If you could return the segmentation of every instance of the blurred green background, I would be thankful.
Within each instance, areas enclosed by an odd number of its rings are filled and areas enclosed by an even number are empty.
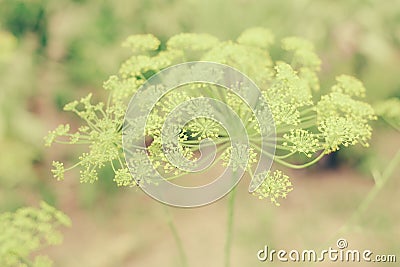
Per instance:
[[[211,33],[222,40],[234,39],[246,28],[256,26],[268,27],[279,37],[294,35],[305,37],[313,42],[324,63],[320,75],[322,88],[328,88],[339,73],[351,74],[363,81],[367,89],[367,98],[372,104],[390,97],[400,97],[400,0],[356,0],[338,1],[318,0],[267,1],[253,0],[188,0],[184,1],[170,0],[0,0],[0,211],[14,210],[25,205],[35,205],[42,198],[70,215],[74,227],[65,230],[65,244],[45,251],[56,261],[55,266],[179,266],[178,252],[168,228],[163,207],[138,190],[117,189],[110,174],[105,171],[97,185],[80,185],[76,173],[71,173],[64,182],[52,181],[49,164],[54,158],[67,160],[75,158],[76,149],[56,145],[53,149],[44,149],[42,138],[48,130],[67,121],[73,125],[76,118],[62,112],[63,104],[92,92],[99,98],[105,96],[101,85],[110,75],[117,72],[120,64],[130,53],[120,45],[129,34],[151,33],[164,40],[180,32]],[[256,252],[265,245],[289,249],[310,249],[325,244],[349,218],[374,185],[371,170],[383,171],[400,147],[399,133],[377,121],[370,149],[355,149],[338,155],[339,162],[334,169],[321,165],[306,171],[293,171],[295,190],[280,208],[258,201],[247,194],[244,186],[239,189],[234,230],[233,266],[261,266],[267,264],[257,262]],[[368,209],[345,235],[352,248],[368,248],[383,253],[400,255],[399,165],[389,181],[379,193]],[[188,254],[191,266],[222,266],[226,210],[226,198],[208,207],[191,210],[171,209]],[[327,262],[317,266],[331,266]]]

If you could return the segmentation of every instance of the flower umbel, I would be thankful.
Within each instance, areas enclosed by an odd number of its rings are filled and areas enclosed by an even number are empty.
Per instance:
[[[288,37],[275,44],[275,38],[270,30],[258,27],[245,30],[235,41],[221,41],[211,35],[188,33],[175,35],[163,44],[153,35],[135,35],[128,38],[124,45],[132,50],[133,55],[122,64],[119,73],[110,77],[102,86],[109,94],[107,101],[96,102],[90,94],[79,101],[74,101],[65,106],[65,110],[75,113],[83,124],[73,133],[68,124],[60,125],[45,138],[45,144],[49,146],[54,143],[86,145],[87,151],[82,154],[76,164],[70,167],[64,167],[63,163],[55,161],[52,172],[58,181],[64,179],[64,172],[76,167],[81,169],[81,182],[93,183],[99,179],[98,174],[103,167],[111,168],[115,174],[114,180],[118,186],[133,186],[139,184],[154,183],[152,177],[155,171],[168,175],[168,181],[190,173],[184,169],[195,161],[201,142],[210,138],[217,147],[217,157],[212,166],[219,164],[251,172],[261,155],[267,156],[277,164],[296,169],[306,168],[320,160],[323,156],[344,147],[360,144],[367,147],[372,134],[371,121],[376,119],[374,109],[362,99],[367,92],[360,81],[348,75],[339,75],[327,95],[320,86],[318,77],[321,61],[310,42],[299,37]],[[234,87],[242,94],[260,100],[259,96],[251,96],[248,89],[236,83],[229,88],[220,88],[213,84],[196,83],[183,85],[158,98],[161,88],[150,87],[136,95],[142,99],[135,109],[143,109],[154,95],[158,100],[148,117],[136,117],[126,123],[133,125],[146,125],[144,133],[133,130],[125,132],[124,140],[132,145],[134,151],[124,151],[134,156],[134,162],[125,163],[122,145],[122,132],[125,113],[130,99],[152,75],[171,66],[188,60],[217,62],[236,68],[249,77],[259,88],[268,105],[256,107],[257,117],[266,118],[261,128],[251,108],[234,92]],[[233,146],[225,128],[213,119],[215,114],[226,114],[226,110],[213,108],[209,103],[209,98],[223,102],[240,118],[249,138],[249,146]],[[279,171],[257,174],[257,179],[266,178],[255,194],[261,198],[270,198],[272,202],[278,205],[277,199],[284,198],[293,189],[288,176]],[[260,134],[267,136],[271,131],[269,117],[261,114],[273,114],[276,137],[275,155],[268,154],[260,147]],[[396,114],[381,105],[379,110],[396,125]],[[282,57],[274,61],[269,54],[270,49],[281,50]],[[169,114],[173,115],[178,126],[164,125]],[[146,147],[136,150],[135,143],[146,137]],[[178,109],[181,104],[195,99],[199,100]],[[185,121],[186,114],[196,118]],[[170,157],[166,157],[165,151],[171,151]],[[209,75],[208,70],[204,71],[200,75]],[[221,73],[212,73],[222,79]],[[179,82],[185,78],[177,75]]]
[[[279,170],[275,170],[272,174],[270,170],[266,173],[260,173],[254,178],[262,180],[264,178],[265,178],[263,182],[257,190],[253,194],[261,199],[269,198],[271,202],[275,204],[276,206],[280,206],[280,203],[278,201],[279,198],[286,198],[289,192],[293,191],[293,186],[290,181],[288,176],[284,174]]]

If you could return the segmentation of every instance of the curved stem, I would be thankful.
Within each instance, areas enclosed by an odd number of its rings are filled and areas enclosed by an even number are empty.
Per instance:
[[[323,150],[320,155],[313,160],[307,163],[301,165],[297,165],[286,162],[278,158],[274,158],[274,162],[275,161],[287,167],[294,169],[302,169],[310,166],[314,164],[320,160],[325,154]]]
[[[119,163],[121,168],[127,167],[126,164],[124,164],[122,160],[120,155],[118,155],[118,161]],[[123,154],[122,156],[124,157]]]
[[[297,152],[291,152],[289,153],[288,153],[284,155],[275,155],[275,158],[281,159],[285,159],[295,154]]]
[[[112,160],[110,160],[110,164],[112,168],[114,173],[116,173],[117,172],[114,166],[114,164]]]
[[[67,168],[65,168],[65,171],[67,171],[71,170],[76,167],[80,165],[81,165],[81,161],[80,161],[75,164]]]

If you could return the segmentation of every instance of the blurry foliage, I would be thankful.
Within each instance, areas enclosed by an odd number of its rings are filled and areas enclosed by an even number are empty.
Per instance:
[[[265,26],[269,28],[279,28],[278,37],[293,35],[302,36],[312,41],[324,60],[322,79],[323,85],[333,79],[330,73],[344,72],[355,75],[365,82],[367,88],[371,89],[370,97],[384,97],[399,89],[399,84],[395,77],[395,67],[399,62],[398,50],[400,46],[400,2],[396,1],[362,0],[337,1],[293,0],[284,2],[276,1],[236,0],[227,2],[222,0],[193,1],[150,0],[144,1],[112,0],[59,1],[55,2],[47,1],[2,0],[3,5],[9,7],[2,10],[10,13],[4,17],[5,22],[19,20],[11,11],[23,7],[30,14],[16,24],[25,24],[29,18],[32,24],[21,32],[34,31],[38,34],[38,10],[42,10],[43,29],[47,27],[49,48],[49,55],[56,54],[56,60],[62,62],[68,76],[66,80],[73,83],[71,87],[93,85],[99,86],[99,81],[107,74],[114,72],[123,56],[119,54],[118,44],[127,36],[133,33],[152,32],[163,41],[169,36],[185,31],[210,33],[222,39],[232,39],[246,28],[254,26]],[[382,88],[383,79],[385,83],[383,90],[373,90],[373,88]],[[9,31],[13,32],[12,27],[6,27]],[[382,76],[382,69],[387,74]]]
[[[13,188],[20,186],[29,186],[34,183],[35,173],[33,170],[33,165],[34,161],[39,159],[39,149],[37,140],[41,133],[41,129],[39,121],[31,112],[27,110],[28,99],[31,95],[34,87],[35,75],[33,54],[31,50],[28,50],[29,44],[24,44],[27,46],[19,46],[16,38],[10,33],[4,31],[0,31],[0,78],[1,82],[0,91],[0,149],[3,151],[0,154],[0,178],[1,198],[2,204],[6,203],[4,196],[6,200],[11,193]]]
[[[39,256],[33,256],[33,252],[36,255],[39,250],[51,245],[55,245],[61,243],[62,239],[62,234],[56,229],[62,226],[71,226],[70,220],[66,215],[44,202],[42,202],[39,208],[27,207],[21,208],[13,212],[7,212],[0,214],[0,265],[3,267],[48,267],[52,266],[52,262],[48,257],[40,255]]]
[[[3,31],[1,31],[0,34],[0,41],[1,39],[0,46],[0,61],[1,63],[6,62],[10,59],[11,55],[12,55],[16,45],[17,40],[16,39],[11,33]]]
[[[140,1],[128,5],[125,0],[113,1],[113,6],[118,19],[115,24],[122,35],[127,34],[126,25],[130,26],[130,33],[135,31],[153,33],[163,41],[168,37],[183,31],[210,33],[222,39],[231,39],[240,34],[244,29],[255,26],[264,26],[276,30],[279,38],[289,35],[303,36],[313,42],[324,60],[322,79],[323,85],[333,78],[330,73],[344,72],[357,76],[366,83],[366,87],[371,91],[369,97],[383,98],[399,89],[400,84],[396,78],[396,67],[400,60],[398,51],[400,47],[400,1],[392,0],[383,2],[378,0],[344,0],[336,1],[322,0],[261,1],[253,0],[236,0],[227,2],[223,0],[189,1],[152,0]],[[125,12],[121,11],[120,5],[126,7]],[[130,22],[131,17],[135,23]]]
[[[0,0],[0,24],[18,38],[19,38],[28,33],[33,33],[37,34],[40,46],[45,48],[47,41],[47,16],[45,6],[45,0]]]

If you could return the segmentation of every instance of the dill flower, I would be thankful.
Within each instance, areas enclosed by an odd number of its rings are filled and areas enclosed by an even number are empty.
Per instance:
[[[271,171],[264,172],[256,175],[255,179],[259,180],[263,180],[262,184],[257,188],[258,189],[252,193],[260,199],[270,199],[271,202],[277,206],[280,206],[280,203],[278,201],[279,198],[286,198],[289,192],[293,191],[293,186],[290,181],[288,176],[284,174],[280,170],[276,170],[272,173]]]
[[[333,92],[337,92],[345,94],[349,96],[353,96],[360,97],[360,98],[365,97],[366,90],[364,86],[360,81],[353,77],[348,75],[341,75],[337,77],[336,78],[337,83],[332,89]]]
[[[64,175],[65,171],[64,164],[60,162],[54,160],[52,164],[54,169],[53,169],[50,171],[54,174],[53,175],[58,181],[63,180],[64,180]]]
[[[368,125],[356,120],[350,118],[340,117],[329,117],[320,123],[319,128],[325,140],[324,146],[326,150],[326,153],[333,152],[339,150],[339,146],[342,145],[346,147],[359,143],[367,148],[369,146],[368,141],[371,137],[372,132],[372,128]]]
[[[127,168],[123,168],[116,170],[115,175],[113,181],[117,183],[117,186],[133,186],[137,185],[135,181]]]
[[[222,157],[224,167],[225,166],[230,166],[234,172],[240,169],[244,170],[256,162],[257,162],[256,156],[257,158],[257,156],[253,148],[249,147],[244,144],[236,144],[238,145],[231,146],[225,151]]]
[[[306,168],[317,162],[325,155],[344,147],[360,144],[366,148],[372,134],[371,121],[376,119],[375,111],[364,99],[366,91],[360,80],[348,75],[339,75],[328,93],[317,97],[321,90],[318,77],[321,61],[310,42],[298,37],[283,38],[279,44],[283,56],[274,61],[268,52],[275,44],[275,38],[270,30],[258,27],[245,30],[236,40],[220,41],[216,37],[205,34],[183,33],[172,37],[163,45],[154,35],[135,35],[128,38],[124,45],[132,50],[132,56],[123,63],[118,73],[104,82],[103,87],[109,94],[107,101],[94,102],[91,94],[65,105],[65,110],[74,113],[81,119],[82,125],[73,133],[68,124],[61,125],[47,135],[44,142],[48,146],[55,143],[85,145],[89,149],[79,157],[75,165],[68,167],[57,161],[53,163],[53,175],[61,181],[65,172],[76,167],[80,168],[80,181],[92,183],[98,180],[99,170],[107,166],[115,172],[114,180],[118,186],[132,186],[136,184],[156,183],[153,178],[157,172],[169,180],[188,174],[193,168],[200,143],[206,139],[212,139],[220,156],[213,164],[220,164],[249,172],[253,179],[267,178],[256,193],[262,198],[269,198],[276,204],[279,197],[284,197],[293,189],[288,176],[279,171],[253,175],[251,172],[263,155],[277,164],[296,169]],[[152,85],[143,90],[139,90],[154,74],[164,69],[187,60],[210,61],[225,64],[235,68],[249,77],[261,89],[261,95],[251,95],[250,89],[238,82],[232,82],[229,88],[220,88],[216,85],[203,83],[184,84],[162,95],[164,89],[175,83],[187,81],[191,74],[196,73],[196,77],[211,76],[223,81],[231,78],[217,71],[193,67],[184,75],[171,71],[176,79],[159,86]],[[218,116],[230,124],[243,123],[250,145],[232,145],[225,127],[215,120]],[[129,101],[133,95],[141,101],[133,109],[143,110],[152,105],[152,99],[161,97],[153,107],[149,115],[125,119]],[[216,108],[210,104],[210,98],[225,104],[238,116],[232,119],[223,108]],[[396,126],[396,113],[381,105],[378,110]],[[260,138],[266,138],[268,146],[275,148],[275,156],[260,147]],[[143,139],[150,140],[145,147],[135,148]],[[123,151],[122,139],[130,146],[132,151]],[[252,105],[244,103],[242,97],[254,100]],[[131,162],[125,162],[124,153],[129,153]],[[133,126],[145,125],[144,133]],[[299,154],[306,155],[299,163]],[[270,137],[270,133],[276,133],[276,137]]]
[[[282,144],[289,148],[291,152],[296,152],[304,154],[308,157],[310,157],[317,151],[321,149],[319,140],[318,135],[310,132],[311,131],[300,129],[295,129],[283,135],[283,138],[287,140]]]

